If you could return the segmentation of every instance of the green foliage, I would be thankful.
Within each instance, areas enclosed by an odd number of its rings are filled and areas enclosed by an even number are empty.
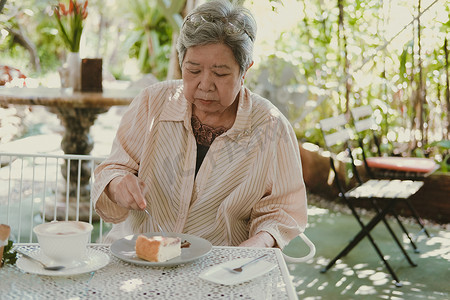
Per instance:
[[[442,158],[440,162],[440,171],[445,172],[449,172],[450,170],[450,140],[440,140],[442,141],[437,141],[430,144],[430,148],[437,148],[442,154],[443,152]]]
[[[417,97],[419,84],[417,22],[412,22],[407,26],[391,27],[399,17],[397,14],[408,10],[417,16],[417,3],[404,0],[388,1],[344,1],[343,28],[338,28],[339,11],[336,0],[307,0],[301,2],[298,25],[281,33],[273,54],[260,64],[260,74],[268,69],[273,78],[280,78],[284,68],[290,68],[295,70],[292,77],[296,85],[306,86],[308,101],[304,101],[302,106],[287,104],[289,108],[287,115],[293,123],[299,139],[322,145],[322,137],[316,125],[320,119],[344,112],[349,108],[369,104],[375,109],[382,136],[386,137],[383,144],[385,152],[392,153],[402,143],[410,147],[407,154],[411,155],[440,155],[427,147],[426,142],[432,139],[438,140],[444,137],[445,132],[440,130],[446,127],[445,81],[444,38],[450,30],[450,8],[436,3],[421,16],[421,65],[426,99],[423,105],[423,136],[419,131],[418,119],[416,115],[418,103]],[[279,88],[293,87],[292,83],[284,79],[280,85],[274,80],[270,83]],[[428,7],[423,4],[422,13]],[[406,19],[414,17],[409,13]]]
[[[135,58],[138,60],[139,68],[142,73],[152,73],[160,79],[165,79],[166,75],[172,40],[173,29],[159,8],[156,0],[145,1],[141,0],[123,1],[105,3],[99,0],[91,0],[89,4],[89,14],[83,35],[85,40],[83,51],[91,57],[100,55],[104,60],[104,67],[108,68],[119,78],[124,78],[124,64],[127,60]],[[53,7],[57,4],[58,0],[9,0],[0,16],[0,29],[9,28],[16,29],[20,28],[34,46],[37,52],[41,69],[34,68],[31,55],[22,45],[18,44],[11,34],[5,35],[5,31],[0,31],[0,60],[3,64],[7,64],[20,69],[29,77],[45,76],[48,72],[55,72],[65,60],[67,50],[63,42],[58,36],[58,25],[55,19]],[[183,2],[177,1],[177,6],[170,5],[169,9],[179,8]],[[164,11],[169,14],[172,10]]]
[[[130,33],[127,38],[124,45],[128,51],[130,56],[138,59],[140,69],[142,73],[151,73],[160,79],[164,79],[167,74],[167,69],[171,46],[173,29],[157,5],[157,0],[130,0],[126,5],[127,16],[131,25]]]
[[[179,31],[181,28],[183,20],[180,14],[182,9],[185,5],[185,1],[173,1],[157,0],[158,7],[161,11],[164,16],[170,24],[171,28],[174,30]]]
[[[51,5],[57,1],[47,0],[43,0],[39,1],[33,0],[8,0],[4,9],[0,15],[0,30],[4,29],[20,31],[29,40],[36,50],[38,55],[38,68],[35,67],[30,52],[14,38],[11,34],[3,35],[0,34],[0,39],[4,39],[0,44],[0,61],[4,64],[10,65],[19,69],[29,77],[37,77],[52,71],[56,70],[61,63],[59,58],[61,54],[62,45],[59,39],[54,38],[57,33],[55,21],[49,16]]]
[[[281,32],[272,51],[264,54],[260,61],[251,68],[246,79],[248,86],[278,105],[292,122],[299,139],[321,145],[322,138],[317,126],[319,120],[343,112],[348,108],[369,104],[374,108],[382,135],[386,137],[384,142],[386,152],[393,152],[399,142],[411,145],[408,154],[431,156],[437,155],[446,156],[444,148],[431,144],[435,141],[445,140],[444,131],[448,117],[445,103],[446,83],[445,73],[444,40],[450,30],[450,7],[442,5],[442,1],[432,2],[435,7],[441,5],[438,10],[432,8],[421,16],[421,55],[422,79],[425,90],[425,99],[420,116],[424,119],[423,132],[418,132],[417,91],[419,83],[417,21],[407,26],[399,25],[394,29],[390,26],[402,17],[407,20],[417,14],[417,1],[402,0],[380,1],[357,0],[353,1],[343,1],[343,28],[339,28],[339,10],[337,0],[306,0],[297,2],[299,6],[296,25]],[[140,73],[151,73],[159,79],[166,79],[173,34],[178,28],[180,21],[179,11],[186,1],[144,0],[116,1],[91,0],[89,4],[90,29],[84,31],[87,48],[104,59],[104,65],[116,78],[127,79],[124,65],[131,59],[136,59]],[[57,28],[51,8],[58,0],[8,0],[0,16],[0,28],[21,28],[35,45],[39,56],[43,74],[57,69],[64,60],[65,52],[61,40],[56,38]],[[33,70],[28,52],[0,30],[0,61],[25,71],[28,76],[39,75],[37,70]],[[278,0],[266,0],[265,5],[276,14],[278,8],[286,6],[288,1]],[[291,99],[282,93],[295,91],[297,99]],[[264,32],[259,30],[257,42],[264,40]],[[13,8],[17,13],[11,18],[4,18],[12,13]],[[246,4],[260,1],[238,1]],[[403,12],[407,13],[403,16],[395,15]],[[415,139],[423,141],[420,145]]]
[[[2,266],[8,264],[15,264],[17,259],[17,253],[11,249],[13,249],[13,242],[9,240],[7,245],[5,246],[4,247],[2,261],[1,259],[0,266]]]

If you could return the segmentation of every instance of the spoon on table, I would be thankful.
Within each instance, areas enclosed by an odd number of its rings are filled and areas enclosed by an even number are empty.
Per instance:
[[[27,254],[21,250],[20,250],[16,248],[16,249],[13,250],[19,253],[24,257],[28,259],[36,262],[40,264],[45,270],[56,271],[60,270],[66,267],[62,266],[48,266],[39,260]]]
[[[229,270],[234,273],[240,273],[242,272],[244,267],[248,265],[256,262],[260,260],[269,254],[265,254],[248,262],[240,266]]]

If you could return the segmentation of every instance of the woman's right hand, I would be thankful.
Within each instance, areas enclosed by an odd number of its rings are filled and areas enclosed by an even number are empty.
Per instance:
[[[105,192],[110,199],[115,203],[122,207],[130,209],[139,210],[144,209],[146,206],[145,194],[147,191],[147,187],[145,183],[139,178],[132,174],[128,174],[121,177],[117,177],[112,180],[105,188]]]

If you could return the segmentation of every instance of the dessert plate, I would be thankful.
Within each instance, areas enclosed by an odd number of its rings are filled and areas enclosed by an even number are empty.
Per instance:
[[[186,241],[190,243],[189,247],[181,249],[181,255],[179,256],[164,262],[151,262],[138,258],[135,251],[135,246],[136,240],[139,234],[135,235],[131,235],[113,242],[110,248],[111,253],[118,258],[131,263],[139,265],[157,267],[169,267],[191,262],[205,255],[210,252],[212,248],[212,244],[208,241],[202,238],[187,234],[175,233],[166,233],[167,236],[172,237],[179,237],[182,242]],[[157,236],[161,236],[161,233],[144,233],[143,235],[147,237]]]
[[[76,263],[72,266],[56,271],[46,270],[40,265],[38,263],[23,257],[19,258],[16,263],[16,266],[23,271],[29,273],[41,275],[56,276],[67,276],[74,275],[91,272],[99,269],[105,266],[109,263],[109,255],[99,250],[87,248],[86,259]],[[41,252],[39,248],[38,250],[31,252],[26,253],[31,256],[40,260],[45,263],[51,261]]]
[[[242,258],[229,261],[216,265],[205,270],[198,276],[204,280],[219,284],[228,285],[233,285],[252,280],[267,273],[277,266],[276,264],[263,260],[251,264],[244,267],[242,273],[234,273],[229,270],[240,266],[250,261],[255,258]]]

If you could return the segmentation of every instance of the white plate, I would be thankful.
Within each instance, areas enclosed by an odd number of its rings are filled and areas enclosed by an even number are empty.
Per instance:
[[[135,246],[136,240],[139,234],[135,235],[131,235],[119,240],[113,242],[110,248],[111,253],[118,258],[131,263],[145,266],[160,267],[169,267],[191,262],[205,255],[210,252],[212,248],[212,244],[208,241],[202,238],[191,235],[178,233],[166,233],[167,236],[172,237],[179,237],[182,242],[187,241],[191,244],[189,247],[181,249],[181,255],[179,256],[164,262],[151,262],[138,258],[135,251]],[[162,234],[158,232],[159,233],[147,233],[141,234],[147,237],[158,236]]]
[[[88,248],[87,251],[85,260],[79,262],[75,265],[61,270],[55,271],[45,270],[42,266],[35,262],[27,258],[21,257],[17,260],[16,265],[18,268],[26,272],[40,275],[57,276],[65,276],[74,275],[91,272],[99,269],[105,266],[109,263],[109,256],[105,253],[99,250]],[[26,252],[31,256],[40,260],[45,263],[50,260],[39,250],[31,252]]]
[[[252,280],[267,273],[277,266],[276,265],[265,260],[262,260],[246,266],[243,269],[242,273],[233,273],[228,270],[240,266],[250,261],[255,258],[242,258],[233,260],[211,267],[202,272],[199,276],[201,279],[209,281],[214,283],[226,285],[233,285]]]

